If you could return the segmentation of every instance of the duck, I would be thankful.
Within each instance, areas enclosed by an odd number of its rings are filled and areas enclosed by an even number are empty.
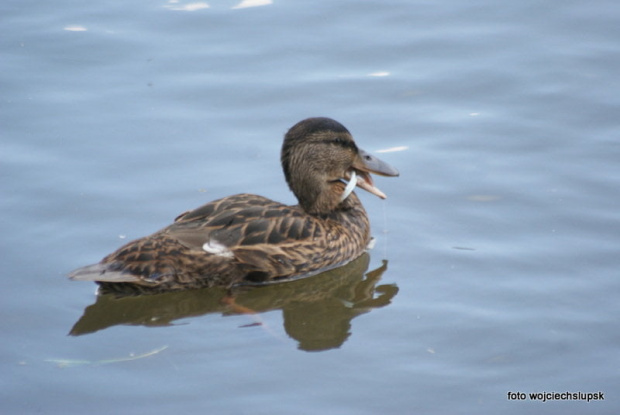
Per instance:
[[[297,205],[286,205],[258,195],[243,193],[222,198],[181,214],[168,226],[150,235],[129,242],[97,263],[76,269],[67,276],[72,280],[96,282],[99,286],[98,294],[150,294],[200,288],[271,284],[310,276],[345,265],[364,253],[372,240],[368,215],[353,188],[358,187],[382,199],[387,196],[375,186],[371,173],[394,178],[400,174],[394,167],[358,147],[349,131],[339,122],[327,117],[311,117],[298,122],[285,133],[280,159],[286,182],[298,201]]]

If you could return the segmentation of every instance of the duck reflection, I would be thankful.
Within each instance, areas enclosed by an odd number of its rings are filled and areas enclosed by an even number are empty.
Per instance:
[[[347,265],[306,279],[265,286],[243,286],[228,290],[221,288],[212,288],[152,295],[119,298],[109,294],[97,297],[96,302],[85,309],[83,314],[70,331],[70,335],[79,336],[117,325],[166,326],[179,319],[213,313],[221,313],[225,315],[237,315],[250,311],[258,313],[279,309],[283,311],[284,327],[288,335],[297,341],[300,350],[317,351],[340,347],[350,335],[351,321],[354,317],[388,305],[399,290],[395,284],[377,285],[387,268],[387,260],[375,270],[367,272],[370,256],[366,253]]]

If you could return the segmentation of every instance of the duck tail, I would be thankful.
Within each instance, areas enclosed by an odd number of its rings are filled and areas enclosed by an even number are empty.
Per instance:
[[[91,265],[85,266],[77,269],[68,274],[68,278],[72,280],[79,281],[111,282],[131,282],[135,283],[141,281],[139,277],[129,273],[116,271],[110,268],[109,264],[98,263]]]

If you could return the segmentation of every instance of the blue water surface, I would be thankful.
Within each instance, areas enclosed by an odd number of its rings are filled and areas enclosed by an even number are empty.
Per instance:
[[[0,348],[1,413],[107,414],[112,413],[324,414],[619,413],[620,224],[620,5],[610,0],[547,2],[444,1],[321,2],[264,0],[41,2],[9,0],[0,5],[2,36],[0,40],[0,243],[3,271],[0,281],[0,326],[4,340]],[[388,200],[357,191],[369,213],[377,243],[369,258],[343,273],[283,287],[241,293],[238,301],[260,312],[255,316],[239,314],[222,302],[218,291],[109,305],[96,298],[94,285],[66,280],[70,270],[97,261],[131,239],[153,233],[187,210],[232,193],[250,192],[293,204],[278,162],[282,135],[293,123],[310,116],[330,116],[348,127],[360,146],[400,169],[399,179],[376,178]],[[533,401],[530,392],[603,393],[604,400]],[[526,399],[509,399],[509,392],[526,394]]]

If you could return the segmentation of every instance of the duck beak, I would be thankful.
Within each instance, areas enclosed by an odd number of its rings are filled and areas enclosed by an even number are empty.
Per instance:
[[[384,193],[375,186],[370,173],[391,177],[399,176],[399,172],[394,167],[363,150],[359,149],[358,154],[351,167],[357,174],[354,176],[357,181],[356,185],[361,188],[383,199],[387,197]],[[350,176],[350,171],[346,174]]]

